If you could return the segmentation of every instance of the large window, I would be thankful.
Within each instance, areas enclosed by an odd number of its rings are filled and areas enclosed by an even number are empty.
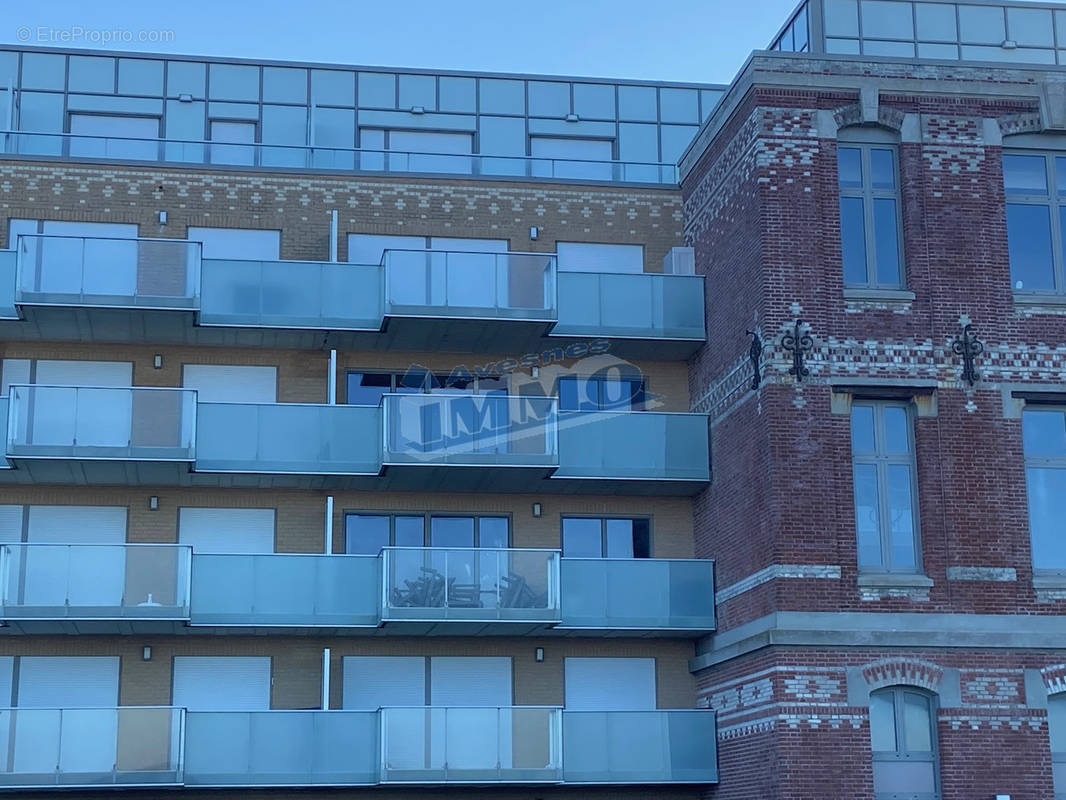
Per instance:
[[[1050,746],[1052,761],[1053,787],[1056,793],[1055,798],[1066,798],[1066,694],[1060,693],[1049,698],[1048,711]]]
[[[509,544],[510,518],[505,516],[484,516],[441,514],[379,514],[359,512],[345,514],[346,553],[376,556],[383,547],[493,548],[506,548]]]
[[[493,376],[462,378],[445,373],[433,373],[413,369],[406,372],[349,372],[347,376],[347,404],[379,406],[383,394],[435,393],[440,394],[507,394],[507,377]]]
[[[1025,292],[1062,292],[1066,290],[1063,249],[1066,237],[1066,157],[1043,154],[1006,154],[1003,158],[1008,243],[1012,283],[1015,290]]]
[[[919,555],[914,448],[911,416],[909,407],[901,403],[856,401],[852,407],[851,423],[855,509],[859,568],[872,572],[892,572],[913,573],[919,571]]]
[[[644,518],[563,517],[562,522],[563,556],[573,558],[651,558],[650,519]]]
[[[892,144],[842,143],[838,147],[838,175],[842,256],[845,286],[890,289],[902,288],[904,281],[901,253],[901,234],[897,160],[897,149]]]
[[[559,411],[635,411],[644,410],[645,392],[644,380],[638,377],[574,376],[564,376],[558,379]]]
[[[934,698],[927,693],[907,687],[892,687],[872,693],[870,697],[870,727],[873,764],[874,791],[876,800],[935,800],[939,797],[938,784],[938,763]]]
[[[160,118],[122,115],[71,113],[70,118],[70,156],[147,160],[159,159],[158,142],[160,126]]]
[[[1029,408],[1023,414],[1023,444],[1026,468],[1030,530],[1034,570],[1066,574],[1066,538],[1063,534],[1063,520],[1066,516],[1066,409],[1060,408]]]

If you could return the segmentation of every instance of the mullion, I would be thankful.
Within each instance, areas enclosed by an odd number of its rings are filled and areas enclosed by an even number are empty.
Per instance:
[[[866,250],[867,284],[871,286],[877,286],[877,248],[874,206],[872,164],[872,148],[863,144],[860,148],[862,176],[862,191],[864,211]]]
[[[1066,268],[1064,264],[1062,227],[1061,216],[1062,200],[1059,195],[1057,183],[1057,174],[1058,164],[1055,155],[1045,155],[1045,162],[1048,184],[1048,202],[1053,251],[1052,256],[1054,291],[1060,293],[1066,291],[1066,282],[1064,282],[1064,272]]]

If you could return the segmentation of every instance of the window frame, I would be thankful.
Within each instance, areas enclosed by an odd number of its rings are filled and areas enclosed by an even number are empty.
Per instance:
[[[600,522],[601,559],[618,558],[608,556],[607,522],[612,520],[635,521],[646,521],[648,533],[648,557],[633,556],[631,560],[648,560],[653,559],[655,550],[653,516],[649,515],[613,515],[574,513],[560,513],[559,548],[562,557],[566,557],[564,542],[564,527],[566,519],[596,520]],[[575,558],[588,558],[579,556]]]
[[[553,393],[559,404],[559,411],[566,413],[635,413],[647,410],[648,383],[646,376],[640,375],[631,376],[625,375],[617,376],[613,375],[561,375],[556,380]],[[563,408],[561,387],[564,381],[569,382],[584,381],[586,385],[593,382],[597,384],[597,409],[581,408],[582,399],[578,396],[578,408]],[[609,382],[621,383],[626,381],[639,382],[638,392],[630,397],[630,406],[626,408],[618,406],[605,405],[604,396],[604,386]]]
[[[889,574],[904,575],[924,575],[920,518],[915,421],[916,416],[913,402],[869,397],[854,397],[849,418],[849,434],[852,438],[851,448],[853,520],[857,514],[858,505],[855,493],[855,466],[867,465],[876,467],[878,511],[878,532],[881,551],[881,562],[879,566],[863,565],[859,559],[858,546],[858,523],[855,519],[856,547],[856,561],[860,574],[867,575]],[[887,471],[888,466],[907,466],[910,472],[910,487],[914,558],[914,566],[898,567],[893,565],[891,555],[891,531],[886,527],[891,517],[890,513]],[[907,450],[905,454],[887,452],[886,442],[887,434],[884,417],[884,409],[889,407],[900,408],[906,413],[907,431]],[[851,426],[855,407],[869,407],[873,409],[874,449],[872,453],[856,453]]]
[[[408,374],[408,370],[399,371],[384,369],[370,369],[348,368],[344,374],[345,405],[363,405],[349,402],[349,383],[351,375],[387,375],[391,378],[389,391],[383,394],[430,394],[445,393],[453,391],[461,391],[472,396],[485,396],[499,391],[498,387],[482,391],[480,384],[482,380],[489,381],[508,380],[508,375],[472,375],[470,380],[474,388],[470,391],[445,383],[436,387],[427,388],[426,381],[416,390],[411,387],[401,386],[400,382],[404,376]],[[451,373],[439,372],[429,370],[425,374],[432,377],[435,381],[446,380],[451,377]]]
[[[1058,734],[1066,745],[1066,692],[1059,692],[1048,696],[1049,744],[1053,741],[1051,734],[1053,727],[1061,720],[1064,729]],[[1054,798],[1066,798],[1066,749],[1050,749],[1051,756]],[[1056,772],[1062,777],[1061,781],[1055,782]],[[1061,712],[1052,713],[1054,709],[1059,709],[1061,703]],[[1056,704],[1053,708],[1052,703]]]
[[[1030,549],[1032,558],[1033,542],[1032,519],[1029,513],[1029,472],[1030,468],[1053,469],[1060,469],[1066,472],[1066,456],[1031,456],[1025,452],[1024,436],[1023,435],[1022,448],[1026,488],[1026,509],[1030,540]],[[1050,412],[1057,413],[1066,418],[1066,406],[1058,403],[1027,403],[1022,412],[1022,425],[1026,413],[1035,412]],[[1033,562],[1033,574],[1040,577],[1051,577],[1066,576],[1066,563],[1056,567],[1039,567]]]
[[[1056,162],[1059,157],[1064,159],[1063,169],[1066,170],[1066,150],[1011,148],[1004,147],[1000,162],[1003,178],[1004,200],[1004,222],[1006,230],[1011,291],[1016,294],[1044,297],[1066,296],[1066,239],[1063,232],[1062,215],[1066,205],[1066,194],[1059,195],[1057,181]],[[1015,288],[1016,283],[1009,257],[1010,228],[1006,218],[1007,208],[1012,205],[1033,206],[1047,208],[1049,212],[1052,282],[1054,286],[1049,289]],[[1010,193],[1007,188],[1004,161],[1009,156],[1041,157],[1044,161],[1047,191],[1045,195]]]
[[[348,555],[348,518],[355,516],[378,517],[387,517],[389,521],[389,543],[386,547],[396,547],[396,519],[400,517],[414,518],[423,517],[423,544],[418,547],[433,548],[431,543],[433,518],[472,518],[474,522],[474,545],[469,548],[444,548],[448,549],[467,549],[476,550],[483,549],[480,543],[480,523],[483,518],[504,519],[507,524],[507,546],[503,549],[514,549],[514,515],[510,512],[492,512],[424,511],[383,510],[346,508],[342,510],[344,552]]]
[[[893,703],[893,720],[896,743],[895,751],[873,751],[873,721],[870,719],[870,748],[872,762],[892,763],[911,762],[931,763],[934,783],[933,793],[905,792],[878,792],[874,783],[874,800],[937,800],[941,797],[940,758],[937,718],[939,707],[938,698],[936,694],[918,687],[909,685],[895,685],[880,688],[870,693],[870,697],[891,695]],[[910,751],[899,745],[898,736],[904,725],[904,704],[906,695],[920,696],[927,704],[929,716],[930,751]]]
[[[863,202],[863,214],[866,280],[860,283],[851,283],[846,280],[844,262],[844,236],[842,219],[840,226],[841,273],[845,289],[864,289],[878,291],[898,291],[907,289],[907,274],[903,232],[900,149],[897,141],[887,131],[861,129],[840,135],[837,142],[837,173],[838,215],[840,202],[845,198],[857,198]],[[895,210],[896,242],[899,278],[895,283],[879,283],[877,272],[877,242],[874,207],[877,199],[893,199]],[[859,149],[862,180],[862,187],[845,187],[840,184],[839,162],[841,149]],[[872,150],[885,150],[892,154],[894,189],[878,189],[873,187]]]

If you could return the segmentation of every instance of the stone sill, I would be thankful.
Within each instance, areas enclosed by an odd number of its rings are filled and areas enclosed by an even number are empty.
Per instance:
[[[1045,293],[1019,292],[1015,291],[1013,294],[1013,301],[1016,306],[1027,307],[1049,307],[1062,308],[1066,311],[1066,294],[1054,293]]]
[[[859,574],[857,578],[858,586],[862,587],[888,589],[903,588],[928,588],[934,585],[933,580],[925,575],[919,574],[875,573]]]
[[[854,287],[843,289],[843,296],[846,301],[871,302],[906,303],[913,302],[916,298],[916,294],[909,290]]]
[[[1066,575],[1034,575],[1033,580],[1033,586],[1037,589],[1062,589],[1066,590]]]

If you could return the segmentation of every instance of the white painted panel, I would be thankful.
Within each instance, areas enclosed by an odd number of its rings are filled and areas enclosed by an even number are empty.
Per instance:
[[[367,234],[348,234],[348,259],[350,263],[378,265],[382,262],[383,253],[386,249],[409,250],[426,250],[426,238],[421,236],[375,235]]]
[[[342,705],[343,709],[366,710],[375,710],[380,707],[401,706],[422,706],[426,705],[425,682],[426,661],[422,657],[358,656],[344,658],[342,663],[343,681],[343,694]]]
[[[21,602],[28,606],[63,607],[64,605],[98,607],[121,605],[125,587],[126,554],[123,545],[126,541],[127,511],[125,507],[53,506],[31,506],[28,515],[28,542],[38,544],[86,544],[115,546],[84,548],[73,550],[62,547],[33,547],[20,550],[25,562],[21,574]]]
[[[61,772],[110,772],[115,762],[117,738],[117,719],[113,710],[118,704],[119,657],[28,657],[24,656],[20,658],[17,696],[18,708],[65,709],[61,717],[58,711],[40,712],[18,716],[15,727],[14,770],[18,772],[53,773],[57,764]]]
[[[643,247],[639,245],[630,245],[557,242],[558,269],[562,271],[615,273],[642,273],[644,269]]]
[[[181,508],[179,512],[179,544],[191,545],[196,553],[234,554],[239,553],[274,553],[275,511],[270,509],[190,508]]]
[[[173,705],[191,710],[266,710],[270,709],[271,661],[270,657],[190,657],[180,656],[173,659]]]
[[[198,241],[202,243],[202,256],[206,259],[236,259],[276,261],[280,259],[280,231],[218,228],[189,227],[186,237],[191,241]]]
[[[568,709],[581,710],[652,710],[656,708],[655,660],[648,658],[566,658],[564,666],[565,674],[565,705]]]
[[[198,390],[197,402],[226,402],[275,403],[277,399],[277,367],[262,366],[199,365],[188,364],[183,366],[183,386]]]

